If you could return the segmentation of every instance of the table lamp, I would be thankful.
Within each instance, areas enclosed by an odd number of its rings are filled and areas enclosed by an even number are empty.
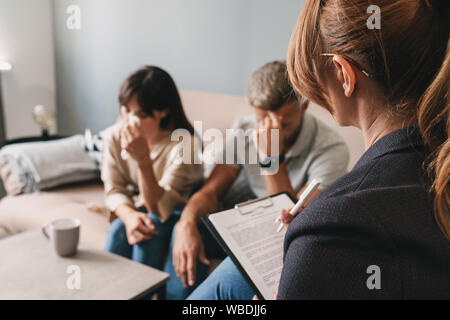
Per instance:
[[[33,109],[33,113],[32,113],[34,121],[40,126],[42,134],[42,137],[48,137],[50,128],[54,126],[56,121],[55,116],[53,112],[48,106],[40,105],[36,105]]]

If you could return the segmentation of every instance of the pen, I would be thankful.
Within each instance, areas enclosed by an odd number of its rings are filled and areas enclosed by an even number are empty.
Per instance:
[[[319,179],[314,179],[311,183],[301,195],[298,201],[295,205],[290,211],[289,213],[293,216],[295,217],[298,213],[299,211],[311,197],[315,190],[320,186],[321,180]],[[284,226],[282,222],[280,220],[280,224],[276,232],[280,232]],[[278,217],[276,221],[281,218],[281,217],[282,216]]]

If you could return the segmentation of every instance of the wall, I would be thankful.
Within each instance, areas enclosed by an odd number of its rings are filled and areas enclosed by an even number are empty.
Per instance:
[[[3,85],[6,138],[12,138],[40,134],[40,129],[34,122],[32,118],[32,108],[38,104],[43,104],[55,109],[55,81],[52,13],[52,5],[51,0],[0,0],[0,59],[12,63],[12,70],[2,75]]]
[[[284,59],[291,33],[304,1],[300,0],[86,0],[54,0],[54,25],[58,92],[57,96],[60,132],[66,134],[81,132],[88,126],[95,132],[111,124],[118,114],[117,95],[120,84],[130,72],[145,64],[159,65],[171,73],[180,88],[186,89],[242,95],[251,72],[264,63],[276,59]],[[66,11],[69,4],[77,4],[81,10],[81,30],[70,30],[65,26],[69,15]]]

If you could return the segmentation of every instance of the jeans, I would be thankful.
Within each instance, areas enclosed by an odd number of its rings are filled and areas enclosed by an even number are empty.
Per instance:
[[[254,292],[252,288],[248,285],[246,281],[230,258],[228,256],[213,272],[205,281],[198,286],[195,290],[186,300],[249,300],[253,298]]]
[[[178,221],[180,214],[179,212],[175,212],[168,220],[163,223],[162,224],[157,216],[150,213],[146,215],[152,220],[158,234],[151,239],[135,245],[130,245],[127,239],[125,226],[120,219],[115,219],[110,225],[104,250],[146,265],[162,270],[164,263],[164,259],[168,249],[170,238],[174,224]]]
[[[152,214],[147,214],[153,222],[159,234],[151,239],[132,246],[127,241],[125,226],[121,220],[117,219],[112,222],[108,232],[107,240],[105,246],[105,250],[147,265],[169,273],[170,277],[166,285],[166,298],[169,300],[183,300],[206,278],[209,267],[197,260],[196,275],[196,282],[192,287],[184,288],[181,280],[176,274],[173,264],[172,251],[175,235],[175,225],[180,218],[181,212],[178,211],[173,213],[169,219],[165,222],[161,223],[156,215]],[[224,258],[225,254],[203,225],[200,225],[199,231],[204,243],[206,254],[208,258]],[[165,261],[166,255],[168,259]]]

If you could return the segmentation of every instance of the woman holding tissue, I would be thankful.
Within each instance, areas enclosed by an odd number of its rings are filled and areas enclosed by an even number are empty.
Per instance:
[[[179,217],[180,212],[195,187],[203,180],[203,169],[201,165],[194,165],[194,149],[188,150],[192,153],[186,157],[182,141],[171,141],[172,130],[183,129],[188,132],[193,146],[194,130],[185,115],[175,83],[168,73],[158,67],[145,66],[129,76],[121,86],[119,98],[121,118],[115,125],[105,130],[104,137],[105,141],[102,171],[102,179],[104,183],[106,204],[112,215],[118,217],[112,223],[108,232],[105,250],[162,270],[172,230]]]

